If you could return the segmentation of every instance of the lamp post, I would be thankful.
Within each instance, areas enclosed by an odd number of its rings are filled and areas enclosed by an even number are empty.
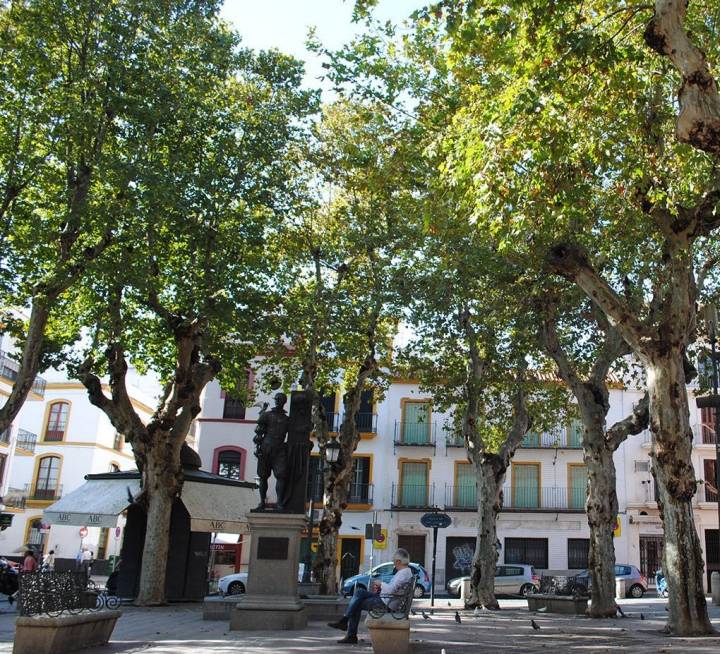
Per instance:
[[[720,447],[720,397],[718,397],[717,337],[718,331],[718,321],[717,310],[714,304],[710,303],[704,307],[704,314],[707,333],[711,347],[712,375],[712,387],[713,387],[711,404],[714,410],[715,448],[716,452],[715,473],[716,502],[718,503],[718,559],[720,559]]]
[[[313,495],[314,491],[314,483],[311,483],[311,492],[309,500],[308,548],[308,551],[305,558],[302,583],[310,583],[310,572],[312,557],[312,547],[314,520],[314,499]],[[321,482],[324,481],[325,465],[326,460],[330,467],[338,461],[341,446],[337,441],[336,436],[332,435],[330,440],[325,446],[325,459],[321,460],[320,471],[319,469]],[[324,490],[324,485],[321,484],[321,490]]]

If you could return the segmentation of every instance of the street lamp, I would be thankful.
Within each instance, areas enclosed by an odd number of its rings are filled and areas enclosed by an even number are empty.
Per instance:
[[[306,583],[310,582],[310,570],[312,557],[311,550],[313,535],[312,535],[314,523],[313,506],[314,500],[313,496],[314,484],[310,484],[311,491],[309,501],[308,547],[308,550],[305,558],[302,582]],[[324,480],[325,466],[326,461],[331,466],[337,463],[341,447],[337,440],[336,436],[332,435],[330,440],[325,446],[325,460],[322,460],[319,470],[321,480]]]
[[[712,395],[709,402],[701,402],[702,398],[698,398],[698,406],[703,407],[714,407],[714,413],[715,443],[716,453],[715,478],[716,500],[718,503],[718,534],[720,534],[720,424],[720,398],[718,394],[717,338],[718,332],[718,319],[717,310],[714,304],[709,303],[704,306],[704,316],[707,334],[711,347],[712,375]],[[720,537],[719,535],[718,546],[720,549]]]

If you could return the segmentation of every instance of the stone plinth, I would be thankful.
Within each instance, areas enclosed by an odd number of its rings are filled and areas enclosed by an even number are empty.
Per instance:
[[[558,613],[579,615],[583,615],[587,612],[589,597],[579,597],[534,593],[527,595],[528,607],[530,611],[537,611],[541,609],[549,613]]]
[[[230,615],[230,630],[287,630],[304,628],[307,624],[307,611],[298,594],[298,570],[301,533],[308,523],[304,514],[293,514],[269,512],[248,513],[248,520],[251,538],[251,547],[246,594],[239,598]]]
[[[16,631],[12,654],[61,654],[95,646],[107,644],[118,618],[123,614],[119,611],[107,610],[95,612],[85,611],[74,615],[18,617],[16,621]]]
[[[410,634],[410,622],[408,618],[396,619],[391,614],[386,614],[379,618],[367,617],[365,623],[369,631],[374,654],[408,654],[410,650],[409,640]]]

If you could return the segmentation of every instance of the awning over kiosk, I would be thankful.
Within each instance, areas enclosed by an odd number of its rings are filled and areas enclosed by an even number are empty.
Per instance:
[[[192,482],[185,481],[181,498],[191,518],[191,531],[233,533],[242,534],[249,533],[245,516],[253,507],[256,500],[253,490],[234,486]]]
[[[118,516],[140,492],[140,479],[130,479],[125,477],[120,479],[98,479],[89,481],[51,505],[44,512],[44,520],[53,525],[112,527],[117,526]]]
[[[248,533],[246,514],[252,509],[257,501],[254,484],[230,480],[201,471],[187,471],[180,498],[191,517],[191,530],[201,532],[217,532],[243,534]],[[88,475],[86,483],[51,505],[44,512],[44,520],[53,525],[112,527],[117,525],[118,517],[140,493],[140,475],[136,471]]]

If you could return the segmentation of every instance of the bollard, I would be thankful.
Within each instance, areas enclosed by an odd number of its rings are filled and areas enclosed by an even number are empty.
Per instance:
[[[720,572],[714,570],[711,574],[711,588],[712,602],[716,605],[720,605]]]
[[[625,580],[623,579],[616,579],[615,584],[616,599],[625,599],[626,595]]]
[[[471,590],[471,585],[470,578],[462,579],[461,588],[461,599],[466,606],[470,598]]]

